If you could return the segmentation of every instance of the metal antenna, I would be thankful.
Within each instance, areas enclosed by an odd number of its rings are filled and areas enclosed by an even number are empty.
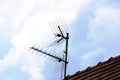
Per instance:
[[[63,32],[63,30],[64,28],[61,29],[61,26],[57,25],[59,26],[56,25],[58,29],[59,30],[56,30],[54,25],[53,24],[49,24],[52,29],[55,34],[56,37],[58,37],[57,43],[59,43],[63,40],[67,41],[66,42],[65,46],[66,46],[65,50],[63,51],[64,55],[63,53],[64,56],[62,57],[55,55],[52,54],[44,50],[33,47],[35,46],[29,48],[33,50],[41,53],[44,54],[44,55],[54,59],[58,61],[59,63],[62,62],[65,64],[64,67],[64,80],[67,80],[65,79],[66,75],[67,68],[68,60],[68,46],[69,34],[67,31],[65,35]],[[54,29],[55,30],[53,30],[53,29]],[[58,31],[60,32],[57,32]],[[63,57],[64,57],[64,58],[63,59]]]

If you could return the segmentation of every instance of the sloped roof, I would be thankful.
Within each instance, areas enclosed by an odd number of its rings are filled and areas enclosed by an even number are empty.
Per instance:
[[[104,62],[100,62],[96,65],[92,67],[88,67],[88,68],[82,71],[79,71],[72,75],[68,75],[65,80],[120,80],[120,55],[118,56],[109,58],[108,60]]]

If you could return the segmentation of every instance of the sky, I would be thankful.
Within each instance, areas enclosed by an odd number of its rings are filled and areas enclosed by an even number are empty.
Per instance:
[[[61,80],[61,64],[57,62],[54,62],[54,60],[49,60],[47,56],[39,55],[42,53],[38,53],[29,49],[29,47],[33,46],[37,47],[41,49],[42,48],[49,51],[49,50],[53,49],[52,53],[54,53],[59,52],[55,55],[60,55],[64,48],[64,43],[56,45],[51,43],[56,39],[53,34],[54,30],[51,30],[50,26],[55,26],[59,24],[62,24],[69,27],[70,36],[69,43],[69,63],[67,67],[67,75],[70,75],[82,70],[86,69],[87,67],[96,65],[97,63],[102,62],[110,58],[110,57],[114,57],[118,55],[120,55],[120,30],[120,0],[0,0],[0,76],[1,80]]]

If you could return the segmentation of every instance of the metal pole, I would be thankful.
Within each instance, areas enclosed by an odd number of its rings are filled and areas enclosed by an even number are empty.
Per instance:
[[[66,64],[67,60],[68,50],[68,45],[69,33],[65,34],[67,35],[66,38],[66,47],[65,58],[65,62],[66,60],[65,65],[64,76],[64,80],[66,80],[65,77],[66,79],[66,74],[67,66],[67,62]]]

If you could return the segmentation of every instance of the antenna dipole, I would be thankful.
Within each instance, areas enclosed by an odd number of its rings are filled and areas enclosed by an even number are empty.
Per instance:
[[[59,31],[56,35],[55,33],[55,35],[60,38],[57,40],[57,44],[58,43],[64,39],[66,40],[66,49],[63,51],[65,55],[65,57],[64,55],[65,59],[60,57],[56,55],[54,55],[50,53],[48,53],[48,52],[41,49],[41,50],[37,48],[33,47],[35,46],[31,47],[29,48],[35,51],[40,52],[45,55],[57,60],[59,62],[63,62],[64,64],[64,80],[66,80],[65,77],[66,79],[66,74],[67,70],[68,58],[67,60],[68,56],[67,58],[68,54],[68,46],[69,34],[70,33],[66,32],[66,35],[64,35],[61,28],[59,27],[61,26],[57,26]]]

